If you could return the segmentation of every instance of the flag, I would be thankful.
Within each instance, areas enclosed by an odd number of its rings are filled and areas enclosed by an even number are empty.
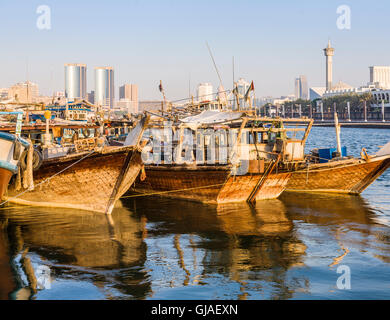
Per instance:
[[[249,93],[252,91],[254,91],[254,86],[253,81],[252,81],[250,86],[247,91],[245,95],[245,101],[249,102],[247,101],[249,101]]]
[[[232,92],[235,96],[236,95],[238,94],[238,90],[236,82]]]
[[[163,92],[162,81],[160,80],[159,88],[160,92]]]

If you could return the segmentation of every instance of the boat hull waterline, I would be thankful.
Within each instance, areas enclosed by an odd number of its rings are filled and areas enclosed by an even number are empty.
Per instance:
[[[265,175],[261,174],[231,175],[231,167],[197,167],[193,168],[184,166],[145,166],[146,179],[142,182],[139,178],[134,185],[133,191],[137,193],[150,195],[155,194],[164,197],[215,204],[247,201],[259,181]],[[255,198],[257,200],[276,199],[284,190],[292,173],[270,173],[264,180]]]
[[[375,157],[365,160],[356,159],[336,162],[330,166],[328,163],[312,165],[307,169],[299,171],[293,173],[291,178],[288,183],[286,190],[288,192],[332,193],[360,194],[372,183],[390,167],[390,155]]]
[[[99,152],[95,152],[88,156],[84,154],[61,158],[60,160],[44,162],[38,171],[34,172],[34,183],[36,187],[31,191],[27,191],[20,195],[24,190],[10,190],[6,199],[11,203],[34,206],[70,208],[100,212],[108,214],[112,212],[115,202],[128,190],[135,180],[143,166],[140,148],[133,147],[109,147]]]

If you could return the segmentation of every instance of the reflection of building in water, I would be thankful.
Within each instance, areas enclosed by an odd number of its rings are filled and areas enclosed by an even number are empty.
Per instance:
[[[45,211],[39,212],[39,224],[35,218],[30,216],[16,217],[10,221],[10,231],[21,227],[22,232],[9,232],[13,243],[21,243],[21,246],[15,248],[14,257],[27,247],[29,253],[38,254],[42,259],[51,261],[55,268],[55,277],[61,278],[63,272],[68,275],[73,272],[80,273],[78,267],[88,268],[87,274],[92,274],[91,278],[95,286],[103,288],[107,284],[127,295],[142,299],[147,295],[150,288],[143,271],[115,272],[107,278],[100,270],[115,270],[115,268],[126,268],[143,265],[146,258],[146,247],[142,237],[145,226],[145,222],[141,219],[134,218],[126,208],[117,208],[111,216],[95,213],[66,210],[67,211],[52,209]],[[31,287],[34,281],[28,281]],[[64,264],[67,268],[61,268]]]

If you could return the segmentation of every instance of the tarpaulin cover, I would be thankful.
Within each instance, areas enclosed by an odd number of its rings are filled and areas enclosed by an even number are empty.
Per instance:
[[[243,113],[237,112],[228,112],[230,111],[225,112],[217,111],[206,110],[201,113],[197,115],[184,118],[180,120],[181,122],[191,124],[216,124],[239,119],[242,117]]]

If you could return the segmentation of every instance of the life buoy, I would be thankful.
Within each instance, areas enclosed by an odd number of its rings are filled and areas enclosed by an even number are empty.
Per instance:
[[[43,157],[41,153],[38,150],[34,149],[33,156],[33,171],[37,171],[40,167],[41,166],[43,161]],[[21,169],[25,170],[27,167],[27,156],[28,150],[25,150],[22,154],[20,160],[20,165]]]

